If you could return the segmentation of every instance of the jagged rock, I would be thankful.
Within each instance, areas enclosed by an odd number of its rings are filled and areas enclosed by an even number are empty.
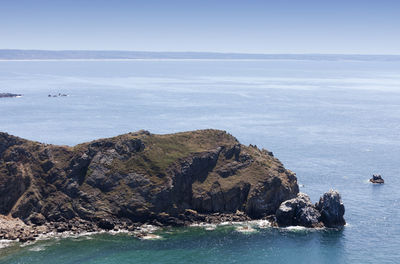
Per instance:
[[[325,193],[320,199],[318,203],[316,203],[316,207],[320,213],[322,221],[326,227],[337,227],[345,225],[346,223],[344,219],[345,208],[341,199],[341,197],[338,191],[331,190]]]
[[[321,215],[317,209],[312,206],[307,206],[305,207],[300,209],[297,214],[296,219],[298,223],[298,225],[308,227],[321,227],[324,225],[320,222],[321,216]]]
[[[33,224],[37,225],[41,225],[45,224],[46,220],[46,218],[40,213],[33,213],[29,218],[28,220]]]
[[[279,226],[296,226],[296,225],[308,227],[321,227],[320,220],[321,215],[314,207],[311,202],[309,196],[303,193],[298,193],[297,197],[286,201],[281,204],[276,212],[276,219]]]
[[[373,174],[373,176],[369,181],[373,183],[379,184],[383,184],[384,182],[383,177],[382,179],[381,175],[377,174]]]
[[[166,213],[162,212],[163,213],[158,214],[156,219],[161,225],[176,226],[182,226],[184,225],[184,221],[180,220],[179,218],[173,217]]]
[[[145,146],[141,139],[132,139],[130,140],[125,140],[121,142],[118,142],[115,146],[116,151],[121,155],[131,155],[136,152],[143,151],[145,148]]]
[[[113,220],[111,219],[103,218],[98,221],[97,226],[102,229],[109,230],[110,230],[114,229],[115,225]]]
[[[298,192],[298,186],[296,180],[296,185],[290,186],[283,185],[279,176],[276,176],[270,178],[262,183],[260,183],[254,188],[250,192],[249,197],[247,201],[246,208],[246,213],[254,218],[258,218],[269,215],[274,214],[279,207],[282,202],[295,197]],[[284,174],[291,182],[296,178],[294,174],[288,171],[286,171],[281,174]],[[278,175],[282,173],[277,172]]]
[[[18,165],[10,162],[11,163],[3,163],[3,172],[0,177],[0,214],[7,214],[11,210],[15,203],[19,200],[21,196],[29,187],[31,183],[31,179],[29,176],[23,175]]]

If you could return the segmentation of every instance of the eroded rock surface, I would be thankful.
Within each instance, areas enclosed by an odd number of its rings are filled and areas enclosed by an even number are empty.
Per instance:
[[[275,213],[282,202],[296,197],[298,190],[297,180],[294,173],[284,168],[280,161],[269,152],[256,147],[242,145],[232,136],[223,131],[215,130],[202,130],[166,135],[155,135],[145,131],[141,131],[82,144],[72,147],[49,145],[22,139],[0,132],[0,214],[7,215],[21,219],[28,224],[51,226],[59,231],[71,229],[76,222],[79,226],[83,220],[95,224],[93,228],[111,229],[124,223],[152,222],[170,225],[185,225],[195,221],[218,219],[238,219],[259,218]],[[304,210],[298,209],[299,220],[313,225],[313,212],[308,209]]]
[[[326,227],[336,227],[345,225],[346,223],[344,219],[345,208],[340,195],[338,191],[331,190],[325,193],[320,199],[318,203],[316,204],[316,208],[320,211],[321,215],[321,219]]]
[[[298,193],[297,197],[286,201],[281,204],[276,212],[276,216],[277,222],[279,226],[294,226],[317,227],[321,227],[322,225],[320,222],[321,215],[316,209],[311,202],[309,196],[303,193]]]
[[[345,209],[339,192],[331,190],[325,193],[315,205],[312,204],[308,195],[298,192],[297,197],[283,202],[276,211],[276,221],[278,225],[283,227],[290,226],[300,226],[316,228],[317,227],[339,227],[345,225],[344,215]]]

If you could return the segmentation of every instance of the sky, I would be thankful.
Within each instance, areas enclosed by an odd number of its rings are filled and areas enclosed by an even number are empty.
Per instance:
[[[176,51],[259,53],[290,53],[371,54],[400,54],[400,0],[252,0],[132,0],[0,0],[0,49],[92,50]]]

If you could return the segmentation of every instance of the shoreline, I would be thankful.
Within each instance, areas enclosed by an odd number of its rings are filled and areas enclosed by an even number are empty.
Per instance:
[[[207,215],[199,214],[191,215],[187,215],[186,220],[184,221],[172,218],[168,218],[165,222],[161,223],[159,219],[151,219],[145,222],[134,222],[128,219],[103,219],[97,222],[76,218],[67,221],[59,222],[39,222],[27,224],[20,219],[9,216],[0,215],[0,240],[6,240],[22,242],[34,241],[43,236],[55,237],[67,233],[73,235],[99,233],[102,232],[117,232],[121,231],[132,232],[138,237],[145,235],[154,229],[173,227],[186,227],[195,226],[218,225],[222,223],[227,223],[251,221],[257,221],[240,212],[236,214],[226,214],[218,213]]]
[[[103,234],[112,235],[125,234],[134,238],[142,240],[156,240],[163,239],[162,232],[169,232],[167,228],[175,228],[172,226],[158,226],[147,223],[135,226],[135,229],[118,229],[108,230],[102,229],[94,231],[72,231],[56,232],[52,231],[38,235],[34,240],[19,241],[19,239],[13,240],[0,238],[0,250],[15,245],[19,245],[19,247],[24,247],[29,246],[41,241],[45,241],[53,239],[59,239],[78,238],[87,236],[90,237],[96,235]],[[329,230],[340,230],[344,227],[337,228],[319,227],[289,226],[285,227],[280,227],[270,220],[264,219],[250,219],[252,220],[240,221],[231,221],[211,223],[207,222],[198,222],[185,226],[175,227],[176,228],[201,228],[207,231],[214,231],[218,228],[223,227],[230,227],[234,228],[236,232],[244,234],[250,234],[259,232],[259,230],[272,229],[276,229],[288,232],[294,232],[305,231],[309,232]]]
[[[126,234],[138,239],[148,240],[149,239],[162,239],[162,235],[154,234],[158,231],[165,230],[169,228],[202,228],[208,231],[213,231],[220,227],[226,226],[235,227],[235,231],[246,234],[254,233],[261,229],[267,229],[272,228],[287,231],[310,231],[333,230],[339,230],[344,227],[307,227],[298,225],[288,226],[279,226],[276,221],[274,215],[272,215],[258,219],[253,219],[243,214],[223,214],[217,213],[213,215],[204,215],[204,221],[196,221],[188,222],[184,225],[162,224],[155,220],[142,223],[130,223],[122,221],[118,223],[111,229],[100,228],[96,223],[80,219],[74,219],[64,222],[47,222],[42,225],[27,225],[21,219],[0,215],[0,249],[10,246],[17,243],[21,246],[29,245],[40,241],[61,238],[61,239],[70,238],[75,238],[100,234],[108,234],[112,235],[121,234]],[[13,235],[9,235],[19,227],[22,232]],[[5,229],[8,225],[13,231]],[[70,222],[80,223],[78,225],[74,225]],[[7,238],[4,234],[8,234]]]

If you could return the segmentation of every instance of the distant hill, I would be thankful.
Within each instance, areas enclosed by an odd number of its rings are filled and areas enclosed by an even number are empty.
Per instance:
[[[336,60],[346,60],[369,61],[373,60],[384,61],[400,61],[400,55],[366,55],[328,54],[256,54],[234,53],[193,52],[155,52],[133,51],[114,51],[106,50],[102,51],[84,50],[65,50],[61,51],[47,50],[28,50],[6,49],[0,49],[0,60],[76,60],[85,59],[89,60],[120,59],[225,59],[244,60],[248,59],[253,60]]]

